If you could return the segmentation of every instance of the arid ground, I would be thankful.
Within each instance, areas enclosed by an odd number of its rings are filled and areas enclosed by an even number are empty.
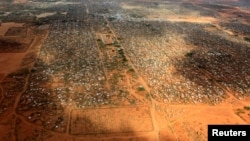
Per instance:
[[[244,0],[86,0],[1,0],[0,5],[0,141],[144,141],[207,141],[207,125],[212,124],[250,124],[250,0]]]

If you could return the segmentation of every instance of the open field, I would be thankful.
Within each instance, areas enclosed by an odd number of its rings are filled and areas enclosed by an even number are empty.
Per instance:
[[[149,109],[146,107],[135,107],[133,108],[119,108],[97,109],[74,110],[71,113],[71,117],[72,117],[70,122],[71,126],[71,130],[70,133],[74,135],[95,134],[119,133],[142,132],[146,132],[153,131],[153,127],[152,123]],[[128,113],[126,114],[123,113]]]
[[[206,0],[159,0],[155,1],[145,0],[51,0],[5,0],[0,3],[0,122],[0,140],[9,141],[29,141],[33,140],[56,141],[90,141],[117,141],[205,141],[207,137],[207,124],[250,124],[250,118],[250,3],[246,0],[214,0],[210,2]]]

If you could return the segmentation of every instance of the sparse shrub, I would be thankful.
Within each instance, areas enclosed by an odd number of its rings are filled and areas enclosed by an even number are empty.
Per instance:
[[[250,42],[250,37],[244,37],[244,40]]]
[[[246,113],[241,109],[237,109],[237,113],[236,114],[238,115],[244,113]]]
[[[132,68],[131,68],[127,71],[131,72],[135,72],[136,71]]]
[[[246,110],[250,110],[250,106],[244,106],[245,111]]]
[[[128,61],[126,57],[124,57],[123,60],[124,62]]]
[[[158,6],[160,4],[157,2],[153,2],[153,4]]]
[[[115,47],[121,47],[121,45],[119,44],[114,44]]]
[[[122,55],[124,55],[124,52],[121,50],[118,52]]]
[[[151,100],[151,97],[149,93],[148,93],[145,95],[146,99]]]
[[[34,68],[32,68],[31,71],[31,73],[35,73],[37,70]]]
[[[184,56],[188,57],[191,57],[196,53],[192,51],[192,52],[185,53],[187,54]]]
[[[138,91],[144,91],[145,89],[141,84],[138,88]]]

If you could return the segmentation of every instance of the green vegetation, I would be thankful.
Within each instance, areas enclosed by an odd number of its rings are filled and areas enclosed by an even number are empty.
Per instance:
[[[114,44],[115,47],[121,47],[121,45],[119,44]]]
[[[127,71],[131,72],[135,72],[136,71],[132,68],[131,68]]]
[[[195,53],[196,52],[192,51],[185,54],[187,55],[184,56],[188,57],[192,57]]]
[[[244,106],[245,111],[246,110],[250,110],[250,106]]]
[[[138,79],[138,77],[134,72],[132,75],[133,78]]]
[[[65,83],[68,83],[70,76],[70,74],[69,73],[65,73],[64,75],[64,79]]]
[[[118,50],[119,54],[123,55],[124,53],[122,48],[119,48]]]
[[[237,109],[237,113],[236,114],[238,115],[244,113],[245,113],[243,109]]]
[[[124,62],[128,61],[126,57],[124,57],[123,60]]]
[[[122,38],[121,37],[117,37],[117,40],[122,40]]]
[[[215,29],[216,25],[212,24],[209,24],[208,27],[214,27]]]
[[[151,96],[148,92],[145,96],[147,100],[151,101]]]
[[[125,54],[122,48],[118,48],[118,51],[122,58],[123,58],[123,62],[129,61],[128,60],[125,55]]]
[[[244,37],[244,40],[250,42],[250,37]]]
[[[157,2],[153,2],[153,4],[159,6],[157,5],[161,5]]]
[[[145,89],[141,84],[138,88],[138,91],[144,91]]]

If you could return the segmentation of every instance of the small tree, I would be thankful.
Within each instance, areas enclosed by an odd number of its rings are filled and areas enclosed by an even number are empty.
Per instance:
[[[145,90],[143,86],[141,84],[138,88],[139,91],[144,91]]]

